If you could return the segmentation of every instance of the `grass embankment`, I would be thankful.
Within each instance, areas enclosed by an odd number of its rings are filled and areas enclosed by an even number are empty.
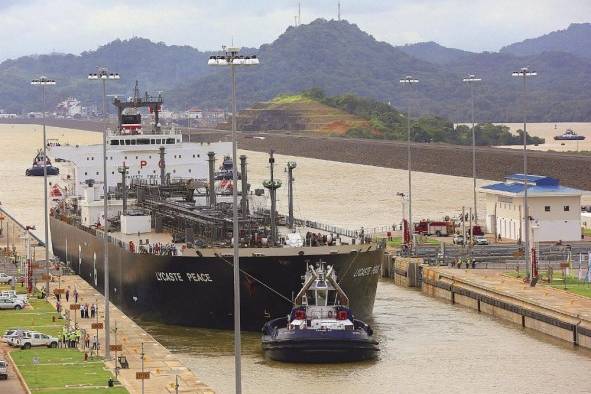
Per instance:
[[[124,387],[107,388],[107,380],[113,376],[104,366],[103,359],[96,359],[92,361],[84,361],[84,354],[76,349],[61,349],[36,348],[28,350],[14,349],[10,354],[32,392],[37,393],[68,394],[91,394],[107,392],[112,393],[128,393]],[[38,299],[36,294],[29,298],[30,307],[20,310],[0,310],[0,334],[3,335],[8,328],[20,328],[32,330],[55,336],[59,336],[65,321],[61,319],[53,306],[47,301]],[[24,287],[16,286],[17,293],[27,292]],[[37,357],[39,361],[38,366],[33,364],[33,357]],[[0,290],[10,289],[10,286],[0,286]]]
[[[282,94],[277,96],[271,100],[271,103],[276,104],[283,104],[304,103],[308,103],[315,102],[315,100],[311,99],[312,98],[306,96],[303,94],[298,94],[292,95],[286,94]]]
[[[39,348],[26,351],[13,351],[11,356],[33,393],[61,393],[68,394],[109,392],[110,393],[127,393],[126,389],[122,387],[107,388],[107,381],[113,375],[106,369],[102,360],[90,361],[83,362],[83,353],[75,349],[55,349]],[[39,363],[33,365],[33,358],[37,358]]]
[[[59,319],[59,315],[53,306],[44,300],[39,300],[36,295],[29,298],[30,307],[20,310],[4,310],[0,311],[0,334],[3,335],[6,330],[12,328],[22,328],[41,332],[50,335],[57,336],[61,331],[65,320]],[[17,293],[25,293],[27,289],[17,284],[16,289]],[[5,285],[1,285],[0,290],[7,290],[11,288]]]
[[[540,271],[540,282],[551,287],[567,291],[572,293],[591,298],[591,285],[578,279],[578,276],[572,275],[567,275],[565,282],[562,270],[554,270],[551,283],[549,283],[548,278],[547,271]],[[506,275],[516,278],[523,278],[523,274],[519,274],[515,271],[508,271]],[[578,269],[572,268],[570,271],[578,273]]]

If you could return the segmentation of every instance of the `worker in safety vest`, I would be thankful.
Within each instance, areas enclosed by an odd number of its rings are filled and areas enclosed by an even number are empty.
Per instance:
[[[81,337],[81,331],[78,327],[78,329],[76,329],[74,333],[75,335],[75,339],[76,347],[77,347],[80,341]]]
[[[64,325],[62,329],[61,342],[63,347],[67,347],[68,325]]]

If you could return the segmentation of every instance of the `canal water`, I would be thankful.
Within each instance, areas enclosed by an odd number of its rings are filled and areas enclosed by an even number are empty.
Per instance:
[[[378,361],[343,365],[291,365],[265,361],[260,350],[260,336],[256,333],[243,333],[243,377],[245,393],[422,393],[431,392],[518,393],[591,392],[591,353],[560,341],[495,320],[485,315],[424,296],[418,291],[400,288],[387,281],[380,281],[372,324],[381,343],[381,355]],[[395,196],[395,191],[405,191],[406,171],[295,157],[298,164],[296,171],[296,213],[300,216],[354,228],[361,225],[368,227],[394,223],[400,219],[400,205]],[[24,172],[42,141],[41,126],[0,125],[0,202],[25,223],[37,226],[37,234],[43,235],[42,178],[25,177]],[[142,326],[179,356],[205,383],[222,393],[233,393],[233,332],[169,326],[142,321]],[[471,179],[417,172],[413,178],[416,198],[413,204],[417,217],[435,218],[458,211],[461,205],[471,205]],[[72,143],[98,143],[101,134],[64,129],[49,128],[49,137]],[[249,157],[249,180],[253,185],[268,177],[267,158],[263,153],[245,152]],[[279,167],[294,158],[277,155]],[[285,194],[280,194],[279,210],[284,211],[286,204]],[[189,307],[185,313],[199,313],[198,307]],[[191,300],[177,300],[190,305]]]
[[[264,360],[260,346],[260,335],[256,333],[243,333],[242,385],[245,393],[376,393],[439,393],[446,392],[469,393],[589,393],[591,389],[591,352],[526,329],[499,321],[475,311],[425,296],[420,291],[398,287],[385,279],[379,282],[372,325],[382,347],[378,361],[335,365],[293,365]],[[175,352],[206,383],[221,393],[232,393],[234,385],[233,332],[180,327],[143,322],[142,326],[165,346]]]

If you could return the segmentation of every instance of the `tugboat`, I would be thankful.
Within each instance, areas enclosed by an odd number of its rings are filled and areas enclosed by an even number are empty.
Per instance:
[[[219,168],[219,171],[215,173],[215,185],[216,193],[226,195],[232,195],[233,161],[230,156],[224,156],[222,164]],[[241,181],[241,175],[239,171],[237,173],[237,179]]]
[[[554,137],[554,140],[558,140],[560,141],[565,140],[569,141],[578,140],[585,140],[585,136],[580,135],[576,134],[576,132],[571,129],[568,129],[562,134]]]
[[[42,150],[39,150],[33,161],[32,166],[26,170],[25,175],[28,176],[44,176],[44,163],[46,167],[47,175],[59,175],[59,168],[52,166],[51,162],[49,158],[45,158]]]
[[[373,329],[362,321],[354,319],[353,314],[349,307],[349,299],[337,282],[336,272],[333,267],[321,263],[314,267],[308,264],[303,286],[295,298],[293,308],[288,316],[274,319],[266,323],[262,329],[262,347],[266,357],[276,361],[303,363],[331,363],[361,361],[376,358],[379,350],[378,343],[373,337]]]

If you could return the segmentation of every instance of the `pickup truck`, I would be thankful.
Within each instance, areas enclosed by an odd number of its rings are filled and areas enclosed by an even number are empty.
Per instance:
[[[37,332],[25,332],[21,338],[17,339],[15,345],[23,349],[29,349],[35,346],[45,346],[51,348],[57,348],[59,339],[54,337]]]
[[[0,284],[6,284],[11,285],[14,281],[14,277],[12,276],[10,276],[4,273],[0,273]]]
[[[28,302],[28,298],[26,294],[17,294],[15,290],[2,290],[0,293],[0,298],[12,298],[21,299],[26,305]]]

